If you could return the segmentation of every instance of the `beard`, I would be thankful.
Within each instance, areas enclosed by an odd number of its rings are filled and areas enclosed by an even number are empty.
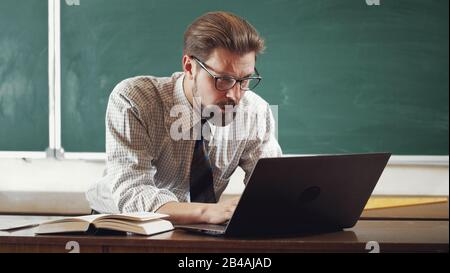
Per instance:
[[[226,126],[233,122],[236,116],[236,112],[235,109],[236,103],[231,99],[225,99],[216,103],[215,106],[218,106],[214,109],[220,108],[220,111],[212,111],[211,114],[210,118],[213,122],[214,125],[222,127]],[[215,117],[215,115],[219,115],[219,117]],[[208,112],[208,110],[205,111]]]
[[[210,121],[214,126],[224,127],[228,125],[233,122],[236,116],[236,102],[229,98],[223,98],[215,103],[208,105],[204,105],[202,101],[201,108],[202,118]],[[198,91],[196,80],[194,80],[193,95],[195,97],[201,97]]]

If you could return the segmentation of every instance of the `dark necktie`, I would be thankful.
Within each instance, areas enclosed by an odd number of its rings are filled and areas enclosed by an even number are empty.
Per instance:
[[[208,203],[215,203],[216,201],[214,190],[212,170],[210,161],[208,156],[205,151],[203,135],[202,133],[201,139],[196,141],[191,165],[190,188],[190,194],[191,202]],[[202,121],[202,125],[203,125],[205,121]]]

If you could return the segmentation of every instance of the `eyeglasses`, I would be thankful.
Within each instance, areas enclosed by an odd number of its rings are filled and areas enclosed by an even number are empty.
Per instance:
[[[209,71],[204,63],[194,56],[190,57],[195,60],[215,81],[215,88],[218,90],[223,92],[231,89],[239,82],[241,90],[244,91],[252,90],[256,88],[262,79],[259,74],[256,68],[255,69],[256,76],[252,76],[239,79],[229,76],[217,76]]]

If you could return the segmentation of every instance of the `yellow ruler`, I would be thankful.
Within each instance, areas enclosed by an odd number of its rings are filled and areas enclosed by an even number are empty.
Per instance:
[[[366,205],[365,210],[379,209],[386,208],[400,207],[420,205],[429,204],[439,203],[443,203],[448,202],[448,197],[410,197],[388,196],[372,196]]]

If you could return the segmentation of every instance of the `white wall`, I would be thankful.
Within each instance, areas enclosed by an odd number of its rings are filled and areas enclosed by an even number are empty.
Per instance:
[[[65,160],[61,161],[53,159],[31,159],[27,160],[17,159],[0,159],[0,213],[15,213],[82,214],[91,211],[84,197],[84,193],[90,184],[102,176],[105,162],[97,161]],[[395,163],[390,163],[384,172],[373,194],[382,195],[443,195],[448,196],[449,190],[449,170],[448,165],[435,166],[431,165],[399,165]],[[238,169],[232,178],[230,185],[226,190],[224,194],[240,194],[244,187],[242,182],[244,174],[242,170]]]

